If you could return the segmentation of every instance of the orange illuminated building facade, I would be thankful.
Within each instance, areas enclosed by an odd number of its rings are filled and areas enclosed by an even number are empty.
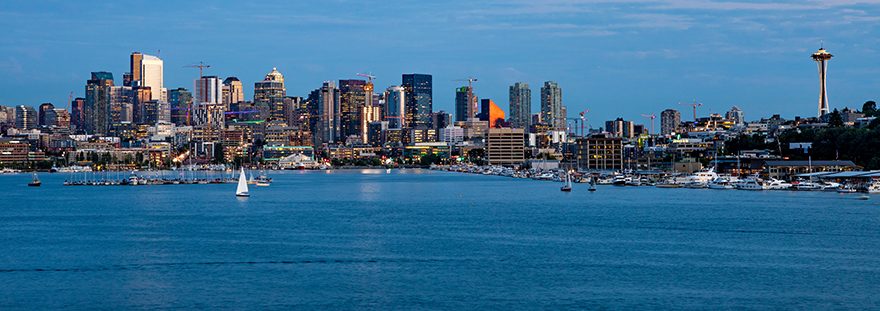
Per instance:
[[[500,108],[490,99],[481,99],[481,107],[480,120],[484,121],[488,121],[489,128],[499,128],[504,127],[505,119],[505,112]]]

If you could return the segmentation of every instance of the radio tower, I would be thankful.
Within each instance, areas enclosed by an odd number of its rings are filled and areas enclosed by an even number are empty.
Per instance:
[[[826,77],[827,61],[829,60],[834,56],[831,54],[826,52],[822,43],[817,53],[812,54],[812,59],[817,62],[820,79],[820,97],[818,111],[818,116],[820,117],[825,114],[830,112],[829,111],[827,100],[826,85]]]

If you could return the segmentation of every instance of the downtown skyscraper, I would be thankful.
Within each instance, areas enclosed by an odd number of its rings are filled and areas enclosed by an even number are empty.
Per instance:
[[[125,86],[143,87],[147,87],[151,89],[150,98],[143,101],[155,100],[158,101],[167,101],[166,94],[166,90],[164,87],[164,76],[163,61],[156,56],[142,54],[138,52],[133,52],[130,57],[131,85]]]
[[[254,92],[254,103],[258,105],[263,105],[268,106],[269,115],[273,120],[285,121],[284,106],[283,100],[286,95],[286,92],[283,75],[274,68],[271,72],[265,76],[264,80],[255,83]]]
[[[366,84],[366,80],[339,80],[339,102],[340,124],[340,139],[344,140],[351,136],[360,136],[365,129],[362,128],[361,117],[361,112],[367,101],[365,88]]]
[[[528,83],[516,82],[509,90],[509,116],[508,121],[513,128],[523,128],[528,129],[531,124],[531,91]]]
[[[108,134],[109,124],[110,92],[113,85],[113,77],[112,73],[106,72],[91,72],[91,79],[87,81],[85,92],[85,101],[83,115],[83,128],[86,134],[90,134],[103,136]]]
[[[398,129],[405,128],[405,118],[404,120],[405,112],[405,89],[400,86],[391,86],[387,88],[385,98],[385,114],[389,121],[388,128],[393,129]]]
[[[430,117],[432,110],[432,76],[428,74],[402,74],[402,86],[405,91],[405,115],[407,127],[414,128],[421,125],[429,127],[431,122]]]
[[[541,118],[543,122],[557,129],[564,129],[566,122],[564,113],[564,109],[562,105],[562,89],[559,87],[557,82],[550,81],[546,81],[541,89]]]

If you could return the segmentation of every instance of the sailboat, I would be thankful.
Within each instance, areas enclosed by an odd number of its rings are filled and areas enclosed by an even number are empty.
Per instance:
[[[236,191],[236,196],[239,197],[249,197],[249,195],[247,183],[247,179],[244,171],[242,167]]]
[[[561,186],[561,191],[566,192],[570,192],[571,190],[571,184],[570,175],[567,170],[566,173],[566,179],[565,184],[562,188]]]
[[[596,181],[595,181],[597,177],[595,176],[591,176],[590,185],[588,189],[588,191],[592,191],[590,192],[596,191]]]
[[[28,186],[37,187],[41,185],[41,181],[38,179],[37,174],[35,171],[32,177],[33,181],[28,184]]]

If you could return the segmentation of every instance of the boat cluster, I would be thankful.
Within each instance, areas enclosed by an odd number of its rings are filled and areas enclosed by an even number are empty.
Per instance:
[[[454,166],[432,166],[431,169],[477,174],[503,176],[515,178],[529,178],[535,180],[547,180],[559,182],[566,182],[567,174],[573,183],[589,183],[597,185],[636,186],[655,186],[659,188],[703,188],[724,190],[728,189],[749,190],[783,190],[806,191],[835,191],[841,193],[853,193],[857,192],[880,193],[880,181],[862,184],[847,184],[832,182],[817,182],[801,179],[789,182],[772,178],[768,179],[763,179],[757,176],[747,176],[743,177],[726,174],[717,174],[713,168],[705,169],[690,175],[672,174],[665,175],[651,174],[636,174],[629,172],[597,173],[591,172],[568,172],[562,169],[543,170],[539,168],[527,169],[517,169],[499,166],[452,165]]]

